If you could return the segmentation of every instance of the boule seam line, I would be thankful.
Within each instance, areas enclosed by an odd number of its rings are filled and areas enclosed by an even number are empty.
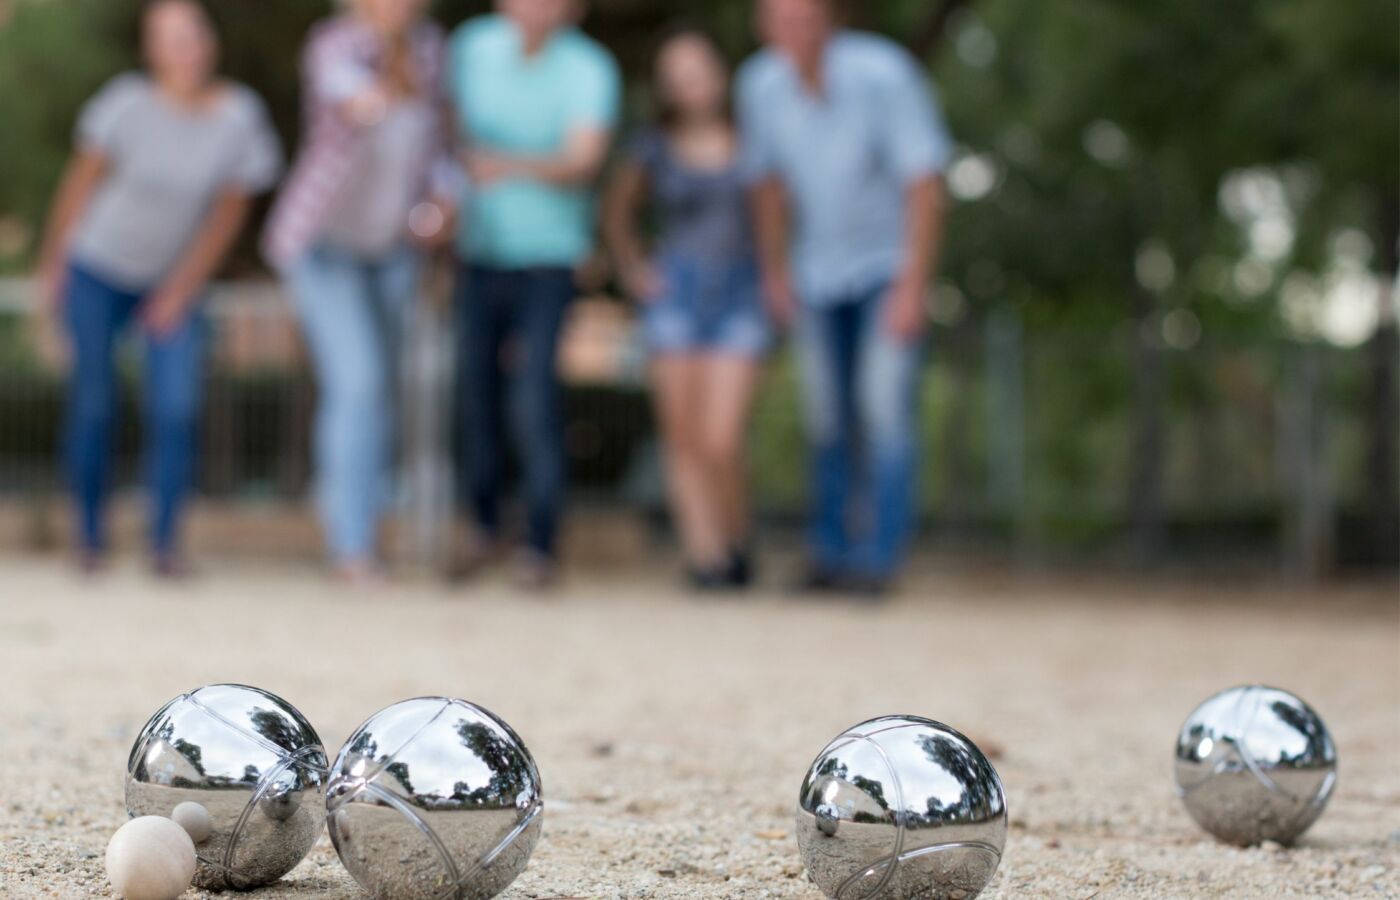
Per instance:
[[[187,701],[221,723],[257,743],[264,749],[282,758],[288,753],[287,749],[268,740],[263,736],[247,729],[241,725],[228,719],[212,708],[200,702],[196,691],[184,696]],[[260,689],[242,685],[228,685],[234,687],[243,687],[263,693]],[[329,769],[324,767],[319,770],[324,774],[328,773]],[[299,753],[308,748],[304,747],[294,753]]]
[[[1258,718],[1262,701],[1262,692],[1257,685],[1246,694],[1252,699],[1252,704],[1247,722],[1237,738],[1230,739],[1234,745],[1241,761],[1255,776],[1263,784],[1269,789],[1280,793],[1299,803],[1307,804],[1291,792],[1279,785],[1265,773],[1248,749],[1246,742]],[[1242,695],[1240,703],[1244,699]]]
[[[420,726],[414,731],[390,753],[385,755],[382,763],[375,763],[372,769],[368,770],[360,776],[365,782],[370,782],[396,761],[400,753],[438,720],[454,703],[453,699],[442,697],[426,697],[421,699],[442,701],[442,706]],[[476,710],[475,705],[467,704]]]
[[[902,784],[898,772],[884,749],[867,734],[853,735],[850,743],[864,742],[873,747],[885,765],[890,775],[895,795],[895,811],[896,831],[894,848],[887,860],[888,864],[884,875],[876,885],[858,898],[852,896],[849,900],[869,900],[882,892],[894,877],[902,856],[906,825]],[[847,891],[876,867],[877,863],[850,876],[838,889],[836,893],[839,900],[848,900]],[[880,730],[896,730],[892,728]]]
[[[233,867],[233,856],[252,811],[267,794],[276,776],[302,762],[305,758],[319,753],[324,754],[323,749],[315,746],[305,746],[284,757],[281,762],[260,779],[252,795],[242,811],[227,842],[222,863],[220,867],[230,888],[236,888],[232,881],[236,871]],[[329,770],[321,769],[323,773]]]
[[[370,782],[363,782],[357,790],[346,796],[343,802],[337,805],[337,811],[362,793],[368,793],[392,808],[405,818],[429,840],[438,854],[452,885],[452,894],[460,893],[462,879],[452,855],[436,833],[411,805],[388,789]]]
[[[543,800],[532,804],[525,815],[498,843],[494,848],[480,858],[471,869],[458,880],[459,885],[463,886],[480,872],[490,867],[500,855],[516,842],[519,838],[543,813]]]
[[[525,832],[543,814],[544,804],[542,800],[532,804],[519,822],[466,873],[459,875],[455,862],[445,846],[432,829],[410,805],[395,793],[379,785],[361,780],[354,789],[334,798],[333,804],[328,802],[328,813],[332,814],[351,803],[362,793],[371,793],[405,817],[429,839],[440,856],[452,880],[454,892],[464,887],[477,874],[487,868]]]

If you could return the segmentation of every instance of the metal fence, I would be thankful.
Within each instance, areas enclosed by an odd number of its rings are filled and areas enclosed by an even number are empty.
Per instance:
[[[1142,560],[1142,521],[1132,491],[1140,490],[1141,400],[1134,392],[1134,356],[1142,347],[1129,327],[1104,332],[1031,334],[1005,315],[936,328],[921,398],[924,446],[920,501],[925,538],[949,546],[985,548],[1028,560],[1074,558]],[[1369,425],[1366,357],[1357,351],[1284,341],[1204,341],[1184,349],[1161,348],[1155,522],[1148,562],[1250,562],[1310,576],[1349,564],[1394,565],[1395,523],[1390,504],[1376,505],[1363,475]],[[287,306],[269,285],[240,285],[217,288],[210,302],[215,337],[203,415],[199,491],[210,501],[302,504],[310,488],[309,452],[314,390]],[[566,339],[567,439],[580,506],[613,505],[659,516],[663,503],[660,460],[635,332],[620,307],[599,301],[581,305]],[[400,515],[411,552],[427,560],[438,553],[453,512],[453,361],[450,319],[440,307],[423,304],[405,335],[402,358]],[[37,364],[25,336],[26,292],[20,282],[0,282],[0,504],[49,504],[62,491],[57,457],[65,387],[61,376]],[[772,365],[756,411],[751,446],[756,508],[775,527],[800,521],[806,496],[796,377],[784,353]],[[116,466],[120,485],[136,482],[140,449],[137,356],[123,357],[124,386]]]

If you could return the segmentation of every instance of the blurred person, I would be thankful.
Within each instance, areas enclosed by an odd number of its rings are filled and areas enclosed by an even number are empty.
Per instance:
[[[883,38],[841,28],[834,0],[759,0],[758,22],[767,47],[744,65],[737,88],[741,127],[755,182],[754,195],[765,295],[776,321],[794,324],[811,446],[814,516],[802,589],[884,593],[897,575],[913,523],[917,493],[917,399],[925,318],[923,301],[934,272],[942,231],[944,194],[941,173],[951,154],[950,140],[923,68],[903,48]]]
[[[446,35],[427,16],[428,0],[347,0],[343,12],[317,25],[308,39],[303,60],[305,114],[303,148],[273,211],[265,238],[265,253],[283,274],[295,303],[314,365],[320,396],[314,432],[318,502],[331,560],[339,577],[353,584],[372,584],[382,576],[377,550],[382,519],[392,495],[393,418],[396,348],[406,310],[416,295],[425,252],[449,236],[455,198],[451,180],[450,129],[441,82]]]
[[[574,271],[593,250],[593,187],[607,155],[620,101],[620,77],[612,56],[577,27],[586,7],[580,0],[499,0],[496,13],[465,22],[453,36],[448,82],[457,110],[469,185],[457,246],[461,262],[457,303],[463,383],[463,440],[473,528],[454,565],[455,575],[471,574],[500,550],[502,523],[499,509],[505,470],[506,420],[523,463],[528,524],[527,546],[519,559],[518,578],[526,587],[548,586],[557,574],[558,526],[567,485],[557,348],[566,310],[575,293]]]
[[[770,334],[760,291],[746,180],[740,171],[740,145],[729,107],[729,68],[716,41],[703,31],[682,25],[667,33],[658,45],[653,72],[658,98],[658,123],[634,137],[611,183],[604,209],[605,234],[626,290],[644,306],[644,328],[651,354],[651,377],[665,445],[669,487],[692,585],[700,590],[746,586],[751,580],[748,503],[744,459],[745,433]],[[659,233],[655,249],[648,249],[640,231],[642,214],[650,199]]]
[[[281,167],[281,150],[261,100],[248,88],[218,77],[220,42],[210,11],[197,0],[155,0],[143,8],[141,40],[146,70],[115,76],[83,109],[76,128],[77,147],[55,199],[41,253],[39,280],[44,309],[61,327],[72,364],[66,427],[66,466],[78,506],[80,564],[87,570],[99,566],[106,542],[103,522],[119,381],[114,360],[118,339],[136,319],[146,344],[143,370],[147,481],[152,495],[151,542],[157,574],[174,576],[185,571],[178,540],[180,512],[193,478],[207,328],[199,308],[208,280],[216,273],[246,222],[252,199],[273,185]]]

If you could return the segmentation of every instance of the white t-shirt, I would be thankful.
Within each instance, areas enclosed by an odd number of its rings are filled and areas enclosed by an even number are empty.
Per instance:
[[[199,111],[180,109],[161,96],[153,82],[142,74],[130,73],[115,77],[84,107],[76,129],[79,147],[103,154],[109,169],[75,228],[71,252],[74,261],[130,290],[152,289],[175,265],[220,193],[231,188],[255,195],[272,187],[282,169],[282,150],[262,102],[252,90],[234,83],[214,105]]]

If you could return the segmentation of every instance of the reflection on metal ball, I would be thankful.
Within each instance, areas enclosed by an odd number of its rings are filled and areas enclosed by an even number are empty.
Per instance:
[[[1322,814],[1336,784],[1337,753],[1327,728],[1318,714],[1298,697],[1283,690],[1255,685],[1225,690],[1202,703],[1183,724],[1176,743],[1175,778],[1179,795],[1194,821],[1224,842],[1248,846],[1268,840],[1284,844],[1292,843]]]
[[[138,736],[128,761],[125,791],[127,813],[133,817],[152,815],[170,817],[182,803],[197,803],[208,813],[208,833],[196,845],[198,864],[193,883],[202,888],[246,890],[273,882],[296,866],[315,843],[321,828],[327,760],[321,741],[305,718],[285,701],[261,689],[236,685],[211,685],[174,698],[153,716]]]
[[[347,740],[333,766],[327,796],[327,827],[341,859],[354,878],[377,900],[485,900],[500,893],[524,870],[541,832],[543,805],[540,778],[534,760],[514,730],[488,711],[461,700],[422,698],[398,703],[371,717]]]
[[[999,864],[1008,830],[1004,790],[992,764],[968,738],[940,723],[917,717],[883,717],[866,722],[842,733],[817,756],[802,783],[796,815],[796,835],[809,876],[831,899],[846,900],[971,900],[987,886]]]

